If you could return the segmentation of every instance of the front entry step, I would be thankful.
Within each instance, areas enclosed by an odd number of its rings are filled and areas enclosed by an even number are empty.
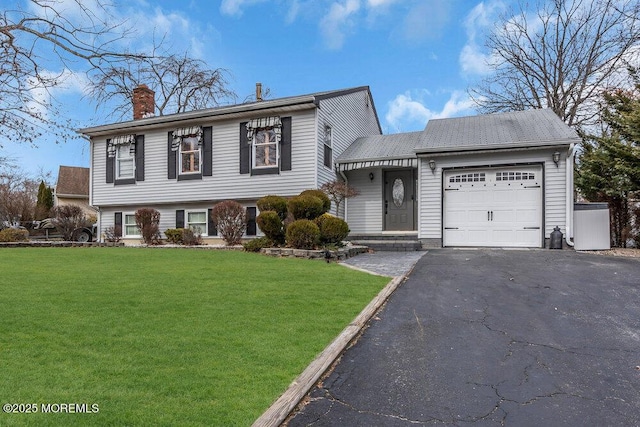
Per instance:
[[[366,246],[376,251],[393,251],[397,252],[408,251],[418,251],[422,250],[421,242],[417,239],[417,234],[408,234],[406,235],[351,235],[347,238],[352,244],[357,245]]]

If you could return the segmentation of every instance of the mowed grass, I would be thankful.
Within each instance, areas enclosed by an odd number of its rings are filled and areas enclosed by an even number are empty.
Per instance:
[[[47,404],[75,403],[99,406],[99,413],[0,414],[0,425],[124,425],[196,425],[217,426],[250,425],[388,282],[387,278],[369,275],[334,264],[300,259],[276,259],[252,253],[179,249],[107,248],[0,248],[0,403]]]

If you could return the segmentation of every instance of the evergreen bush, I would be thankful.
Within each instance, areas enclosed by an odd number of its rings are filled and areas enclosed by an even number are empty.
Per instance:
[[[300,219],[293,222],[286,230],[286,242],[288,246],[298,249],[314,249],[319,241],[320,235],[320,231],[317,225],[313,221],[305,219]]]
[[[288,210],[287,201],[284,197],[279,196],[275,195],[268,195],[258,200],[256,204],[260,212],[269,211],[273,211],[277,213],[281,221],[283,221],[286,219]]]
[[[282,219],[276,211],[268,210],[267,211],[263,211],[257,216],[256,221],[257,225],[267,238],[276,243],[283,244],[285,235]]]

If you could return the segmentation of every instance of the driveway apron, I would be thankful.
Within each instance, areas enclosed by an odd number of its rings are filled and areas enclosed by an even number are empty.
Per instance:
[[[307,403],[288,422],[288,426],[407,426],[411,425],[548,426],[640,426],[640,260],[563,251],[539,250],[457,250],[434,249],[419,260],[406,282],[399,287],[354,345],[347,350],[331,372],[311,392]]]

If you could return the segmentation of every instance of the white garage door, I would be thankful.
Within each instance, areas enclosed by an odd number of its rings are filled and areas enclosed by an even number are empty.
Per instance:
[[[444,191],[443,246],[527,247],[542,247],[542,168],[538,166],[445,171],[443,186]]]

